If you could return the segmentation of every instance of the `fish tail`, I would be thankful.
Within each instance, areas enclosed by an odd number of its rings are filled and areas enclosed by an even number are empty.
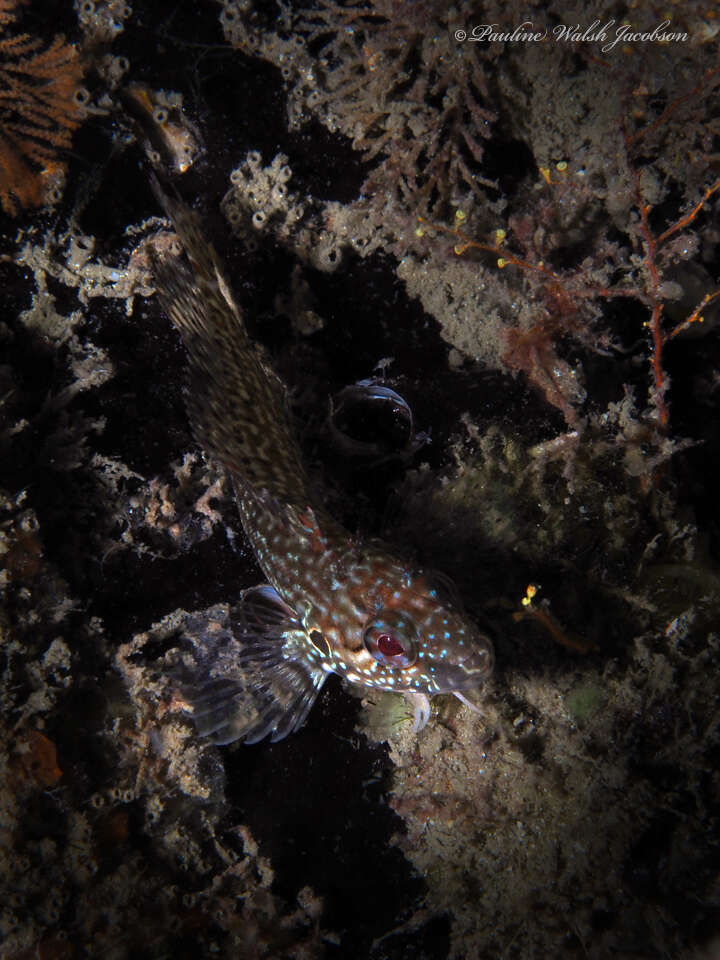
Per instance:
[[[187,410],[195,438],[211,456],[226,466],[241,483],[256,489],[264,489],[280,500],[293,502],[304,499],[306,479],[299,451],[291,429],[286,392],[280,380],[265,364],[249,337],[216,251],[204,238],[196,214],[178,201],[165,195],[155,181],[154,187],[175,228],[186,256],[153,257],[153,268],[157,290],[165,310],[182,337],[188,356]]]

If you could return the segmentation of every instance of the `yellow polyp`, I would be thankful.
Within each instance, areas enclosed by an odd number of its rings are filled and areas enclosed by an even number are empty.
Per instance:
[[[456,220],[461,222],[465,220],[466,219],[466,215],[464,211],[458,208],[455,212],[455,218]]]
[[[454,246],[454,253],[459,256],[463,254],[467,248],[467,244],[458,244]]]
[[[700,323],[704,322],[704,317],[702,316],[700,316],[696,318],[696,322]]]
[[[415,231],[415,235],[418,237],[422,237],[425,236],[425,229],[421,227],[418,227]]]
[[[501,245],[506,237],[506,230],[500,228],[495,231],[495,240],[497,245]]]
[[[537,585],[533,584],[529,584],[526,588],[525,596],[521,599],[521,605],[525,607],[531,607],[533,599],[536,595],[539,589]]]
[[[504,268],[507,264],[508,261],[504,258],[498,258],[497,263],[498,268]]]
[[[560,161],[556,164],[556,169],[561,172],[562,172],[566,171],[568,167],[568,163],[564,160]]]
[[[547,167],[539,167],[539,171],[547,184],[551,184],[550,169]]]

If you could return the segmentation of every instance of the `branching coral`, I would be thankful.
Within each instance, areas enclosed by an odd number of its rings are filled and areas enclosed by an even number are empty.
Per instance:
[[[577,385],[577,375],[556,353],[554,344],[560,336],[570,335],[594,349],[611,346],[608,338],[599,327],[598,300],[624,299],[637,301],[650,312],[644,325],[650,332],[650,363],[652,378],[649,401],[661,430],[668,427],[669,409],[667,398],[668,378],[663,365],[663,350],[667,343],[696,323],[703,323],[703,313],[720,295],[720,289],[708,290],[685,318],[669,326],[662,324],[666,300],[677,298],[675,285],[665,281],[665,271],[697,252],[697,238],[688,230],[720,187],[720,179],[713,181],[683,215],[657,233],[650,225],[652,207],[644,198],[641,172],[632,165],[628,152],[637,136],[625,138],[637,206],[626,228],[634,248],[631,256],[619,244],[606,241],[575,270],[557,269],[550,264],[558,256],[551,246],[546,248],[547,233],[552,234],[559,208],[575,207],[577,215],[582,216],[583,187],[573,175],[552,180],[548,172],[545,178],[551,193],[537,204],[536,214],[509,219],[509,231],[497,230],[493,241],[483,242],[471,239],[458,226],[446,230],[454,237],[454,253],[460,256],[473,249],[493,254],[498,269],[517,268],[525,272],[531,300],[536,305],[532,322],[528,327],[512,326],[506,330],[506,346],[501,358],[509,369],[523,371],[542,392],[549,403],[562,411],[569,425],[577,426],[578,410],[586,395]],[[522,253],[512,252],[513,242]]]
[[[302,217],[268,222],[278,237],[313,262],[312,250],[333,249],[332,270],[346,245],[363,255],[382,248],[398,256],[398,275],[442,326],[444,338],[464,355],[501,370],[524,374],[574,430],[593,412],[594,396],[583,370],[598,357],[621,356],[647,332],[650,381],[647,404],[638,415],[657,430],[657,447],[668,428],[670,412],[664,348],[718,306],[717,279],[711,272],[713,238],[707,227],[718,191],[715,144],[718,131],[712,104],[720,76],[704,44],[702,11],[687,9],[677,25],[676,35],[692,39],[669,56],[661,44],[646,43],[624,48],[624,58],[593,57],[592,48],[551,41],[546,44],[462,43],[467,34],[438,4],[323,3],[302,12],[283,6],[278,33],[257,12],[226,3],[220,20],[233,44],[278,65],[288,86],[291,124],[316,116],[329,128],[344,133],[373,165],[359,198],[350,205],[302,203]],[[512,173],[504,172],[503,191],[489,192],[481,170],[488,142],[498,151],[500,135],[516,147],[524,142],[537,167],[525,170],[525,190],[513,189]],[[562,10],[543,11],[549,36]],[[454,254],[437,240],[439,231],[452,234]],[[687,276],[699,295],[688,304]],[[487,10],[488,21],[503,20],[500,11]],[[652,11],[644,12],[639,25],[651,25]],[[627,315],[623,330],[613,316]]]
[[[82,122],[84,92],[80,88],[84,68],[76,50],[58,36],[47,46],[39,39],[24,33],[0,38],[0,202],[8,213],[16,215],[22,207],[36,207],[56,196],[65,171],[64,152],[70,148],[73,133]],[[0,30],[17,17],[18,0],[4,0],[0,21]]]
[[[324,0],[314,7],[297,10],[284,5],[284,26],[292,39],[262,37],[234,3],[226,3],[222,19],[228,38],[241,49],[263,55],[277,64],[291,88],[289,102],[290,124],[300,125],[313,115],[332,131],[342,132],[374,167],[363,188],[366,194],[394,195],[400,202],[424,211],[444,212],[449,202],[457,202],[466,197],[485,197],[484,188],[497,186],[482,173],[484,146],[496,116],[490,105],[485,77],[475,45],[459,46],[452,37],[459,22],[457,11],[435,0],[373,0],[349,0],[340,4]]]
[[[305,94],[305,102],[327,123],[334,123],[370,161],[382,157],[383,163],[367,178],[365,193],[396,191],[399,199],[422,209],[436,209],[464,195],[485,197],[481,187],[496,186],[481,175],[484,145],[496,115],[487,105],[490,98],[476,48],[458,46],[453,37],[458,14],[444,4],[428,0],[419,3],[384,0],[374,3],[352,2],[342,5],[327,2],[303,14],[295,26],[309,48],[318,47],[318,88]],[[303,87],[295,87],[294,96],[303,95]]]

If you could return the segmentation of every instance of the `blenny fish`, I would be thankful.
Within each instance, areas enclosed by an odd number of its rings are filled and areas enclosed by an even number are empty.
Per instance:
[[[464,693],[483,684],[493,669],[492,643],[457,606],[441,596],[431,574],[408,564],[377,541],[364,541],[346,530],[311,496],[311,487],[291,425],[286,389],[249,336],[217,253],[203,237],[198,216],[176,199],[164,195],[156,183],[156,192],[173,224],[185,256],[154,257],[153,270],[162,305],[183,339],[188,359],[187,409],[194,436],[207,455],[223,466],[232,480],[243,528],[269,583],[244,591],[230,615],[231,630],[206,630],[207,659],[182,688],[199,732],[220,745],[239,739],[251,744],[265,738],[277,741],[301,727],[329,672],[365,687],[403,693],[413,704],[416,730],[424,727],[430,715],[429,697],[450,692],[471,706]]]

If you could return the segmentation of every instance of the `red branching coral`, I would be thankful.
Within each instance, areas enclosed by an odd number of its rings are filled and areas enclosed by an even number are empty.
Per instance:
[[[650,373],[647,414],[662,436],[667,432],[670,416],[668,393],[669,379],[663,362],[666,344],[693,326],[703,322],[703,314],[720,296],[720,289],[711,287],[679,317],[669,317],[668,303],[675,295],[673,281],[678,265],[692,256],[699,242],[691,230],[720,189],[720,178],[708,179],[714,172],[711,154],[698,153],[679,215],[671,224],[655,223],[654,209],[659,203],[648,203],[646,193],[652,167],[638,151],[638,144],[651,134],[659,143],[664,132],[670,145],[677,147],[677,136],[692,136],[692,129],[702,128],[711,98],[720,82],[720,70],[712,69],[686,93],[676,98],[658,117],[631,133],[626,128],[631,118],[617,118],[621,136],[617,147],[630,189],[627,219],[623,226],[623,243],[600,236],[580,264],[567,268],[562,265],[563,221],[590,224],[591,193],[584,178],[574,175],[565,162],[557,175],[541,167],[545,193],[534,201],[533,212],[508,217],[507,230],[498,230],[490,243],[472,239],[457,226],[452,228],[423,223],[453,237],[455,256],[478,250],[493,255],[497,269],[518,269],[524,274],[526,297],[532,305],[531,322],[524,326],[507,324],[500,358],[507,370],[524,373],[550,404],[560,410],[571,429],[578,426],[585,395],[575,370],[559,357],[555,347],[565,337],[597,353],[613,348],[612,338],[602,326],[602,303],[615,299],[638,303],[647,313],[643,326],[649,342],[647,356]],[[677,119],[680,131],[667,128]],[[659,167],[664,159],[661,152],[654,162]]]
[[[49,193],[65,172],[65,163],[60,154],[69,149],[73,132],[80,124],[83,117],[81,107],[76,97],[83,73],[83,68],[75,48],[58,35],[45,47],[40,39],[24,34],[0,37],[0,202],[7,213],[17,215],[21,208],[38,206],[50,199]],[[0,0],[0,30],[17,19],[18,0]]]

